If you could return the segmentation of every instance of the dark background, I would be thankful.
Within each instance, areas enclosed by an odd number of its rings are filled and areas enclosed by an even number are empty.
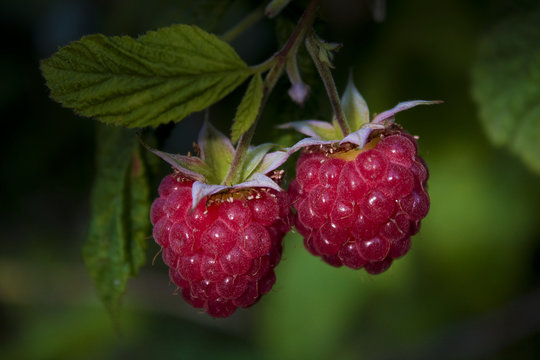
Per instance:
[[[529,10],[530,1],[441,1],[415,0],[388,1],[385,22],[374,22],[367,2],[348,0],[325,1],[317,27],[321,37],[345,45],[335,58],[337,88],[342,91],[352,68],[357,86],[373,112],[381,112],[406,99],[443,99],[444,105],[422,107],[399,114],[396,120],[420,138],[420,152],[430,166],[429,190],[433,205],[408,255],[398,261],[384,274],[369,277],[365,272],[330,268],[304,250],[299,236],[291,233],[285,240],[284,258],[277,270],[277,283],[256,307],[236,312],[230,319],[214,320],[183,303],[168,280],[167,270],[159,257],[151,264],[158,249],[149,235],[148,263],[128,285],[119,330],[115,328],[96,297],[82,259],[81,248],[87,234],[90,192],[94,170],[94,120],[78,117],[48,98],[48,91],[39,72],[39,60],[49,56],[60,47],[89,33],[138,35],[155,28],[176,23],[198,24],[218,35],[248,14],[259,2],[240,1],[116,0],[76,0],[2,2],[0,17],[2,48],[0,60],[0,105],[3,125],[1,133],[0,300],[0,359],[114,359],[119,358],[244,359],[540,359],[540,221],[540,191],[538,177],[505,149],[492,147],[484,132],[471,93],[470,75],[480,39],[491,27],[510,13]],[[276,130],[274,125],[296,119],[329,119],[330,108],[311,67],[305,67],[305,77],[313,93],[303,109],[296,106],[286,97],[288,83],[283,77],[268,103],[255,141],[291,143],[299,137]],[[301,13],[303,2],[294,0],[277,22],[264,19],[232,43],[249,65],[270,57],[284,38],[276,33],[286,33]],[[156,131],[160,149],[187,152],[199,131],[201,116],[193,115],[175,126],[165,125]],[[225,132],[229,127],[243,87],[210,110],[211,120]],[[167,172],[166,167],[154,177],[154,183]]]

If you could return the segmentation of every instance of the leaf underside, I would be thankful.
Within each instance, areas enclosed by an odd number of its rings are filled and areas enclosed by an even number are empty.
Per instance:
[[[190,113],[202,110],[221,99],[241,84],[251,73],[248,67],[227,43],[195,26],[175,25],[146,33],[136,39],[126,36],[109,37],[99,34],[86,36],[62,48],[52,56],[41,63],[41,69],[51,91],[52,98],[83,116],[94,117],[103,122],[128,127],[156,126],[173,121],[178,122]]]
[[[140,155],[137,141],[133,133],[121,128],[111,128],[99,124],[97,132],[97,171],[91,197],[91,217],[89,235],[83,249],[83,254],[85,262],[99,296],[114,318],[118,313],[121,297],[125,290],[128,278],[136,274],[138,270],[145,262],[146,239],[149,234],[148,218],[149,206],[149,191],[144,163]]]
[[[472,94],[479,107],[480,118],[489,137],[494,144],[506,146],[521,157],[524,162],[532,169],[540,174],[540,101],[540,33],[540,10],[531,13],[516,15],[503,21],[482,39],[479,55],[473,70]]]

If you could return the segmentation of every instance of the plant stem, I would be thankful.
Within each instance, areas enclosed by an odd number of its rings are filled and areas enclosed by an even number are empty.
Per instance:
[[[264,4],[262,4],[259,6],[238,23],[230,29],[223,33],[220,37],[223,41],[230,42],[234,40],[237,37],[244,32],[253,25],[259,21],[265,16],[264,9]]]
[[[333,78],[331,72],[329,64],[325,62],[320,58],[319,53],[321,46],[321,42],[312,30],[311,30],[306,38],[306,47],[316,67],[323,82],[331,104],[334,114],[334,116],[344,136],[347,136],[350,132],[350,128],[340,103],[339,95]]]
[[[277,59],[273,56],[261,63],[256,65],[250,66],[250,70],[254,73],[263,73],[267,71],[272,68],[275,64]]]
[[[228,185],[237,183],[242,179],[239,179],[241,175],[248,148],[254,135],[256,126],[271,92],[284,70],[288,57],[292,54],[296,54],[296,51],[304,39],[308,30],[310,29],[315,19],[315,16],[319,6],[320,0],[312,0],[301,17],[295,29],[281,50],[274,54],[272,58],[273,64],[265,78],[263,85],[263,96],[256,119],[252,125],[239,139],[236,149],[235,155],[233,159],[228,173],[223,182]]]

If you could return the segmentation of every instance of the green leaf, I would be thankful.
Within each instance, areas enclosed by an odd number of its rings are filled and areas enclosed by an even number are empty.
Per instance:
[[[51,91],[52,98],[81,115],[98,118],[102,122],[129,127],[157,126],[171,121],[178,122],[190,113],[202,110],[221,99],[241,84],[251,73],[248,67],[240,58],[233,48],[215,36],[206,32],[195,26],[175,25],[146,33],[136,39],[126,36],[107,37],[100,34],[87,36],[62,48],[50,58],[41,62],[41,69]]]
[[[231,131],[231,138],[234,143],[249,129],[256,119],[260,108],[263,95],[263,82],[260,74],[255,74],[252,79],[240,104],[238,107],[233,125]]]
[[[83,253],[85,261],[99,296],[114,318],[118,314],[121,297],[125,290],[128,278],[136,274],[145,261],[146,238],[149,234],[149,191],[146,176],[146,169],[140,155],[137,140],[133,133],[124,129],[107,127],[100,125],[97,129],[97,170],[91,197],[91,218],[88,238],[84,246]]]
[[[147,238],[149,237],[149,213],[150,207],[149,196],[150,194],[146,171],[146,166],[141,155],[139,146],[138,145],[133,153],[131,165],[128,175],[128,181],[125,198],[125,212],[128,213],[128,217],[125,221],[128,234],[126,241],[131,276],[136,275],[140,267],[144,265],[146,261]]]
[[[481,120],[490,139],[497,145],[505,145],[521,157],[523,161],[535,171],[540,174],[540,101],[540,33],[540,10],[530,13],[517,15],[503,21],[482,39],[478,59],[473,69],[472,86],[473,96],[479,107]]]

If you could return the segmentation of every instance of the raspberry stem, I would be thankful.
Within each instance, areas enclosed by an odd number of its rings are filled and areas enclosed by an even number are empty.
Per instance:
[[[234,184],[239,182],[247,151],[255,131],[259,118],[272,90],[283,72],[289,58],[296,55],[297,50],[306,36],[306,34],[314,22],[316,13],[319,7],[320,0],[312,0],[309,4],[299,21],[295,29],[281,50],[274,54],[270,60],[273,64],[265,78],[263,86],[263,96],[258,114],[253,124],[239,139],[236,149],[235,155],[228,173],[222,184],[229,185]]]
[[[233,27],[225,32],[220,36],[223,41],[230,42],[237,38],[237,37],[263,18],[264,18],[265,14],[264,9],[264,4],[262,4],[259,6]]]
[[[333,78],[331,72],[329,62],[321,58],[321,51],[325,54],[327,50],[323,48],[322,40],[319,39],[312,29],[307,35],[306,40],[306,47],[316,67],[323,82],[329,98],[334,114],[334,116],[345,138],[351,131],[342,108],[338,92]]]

